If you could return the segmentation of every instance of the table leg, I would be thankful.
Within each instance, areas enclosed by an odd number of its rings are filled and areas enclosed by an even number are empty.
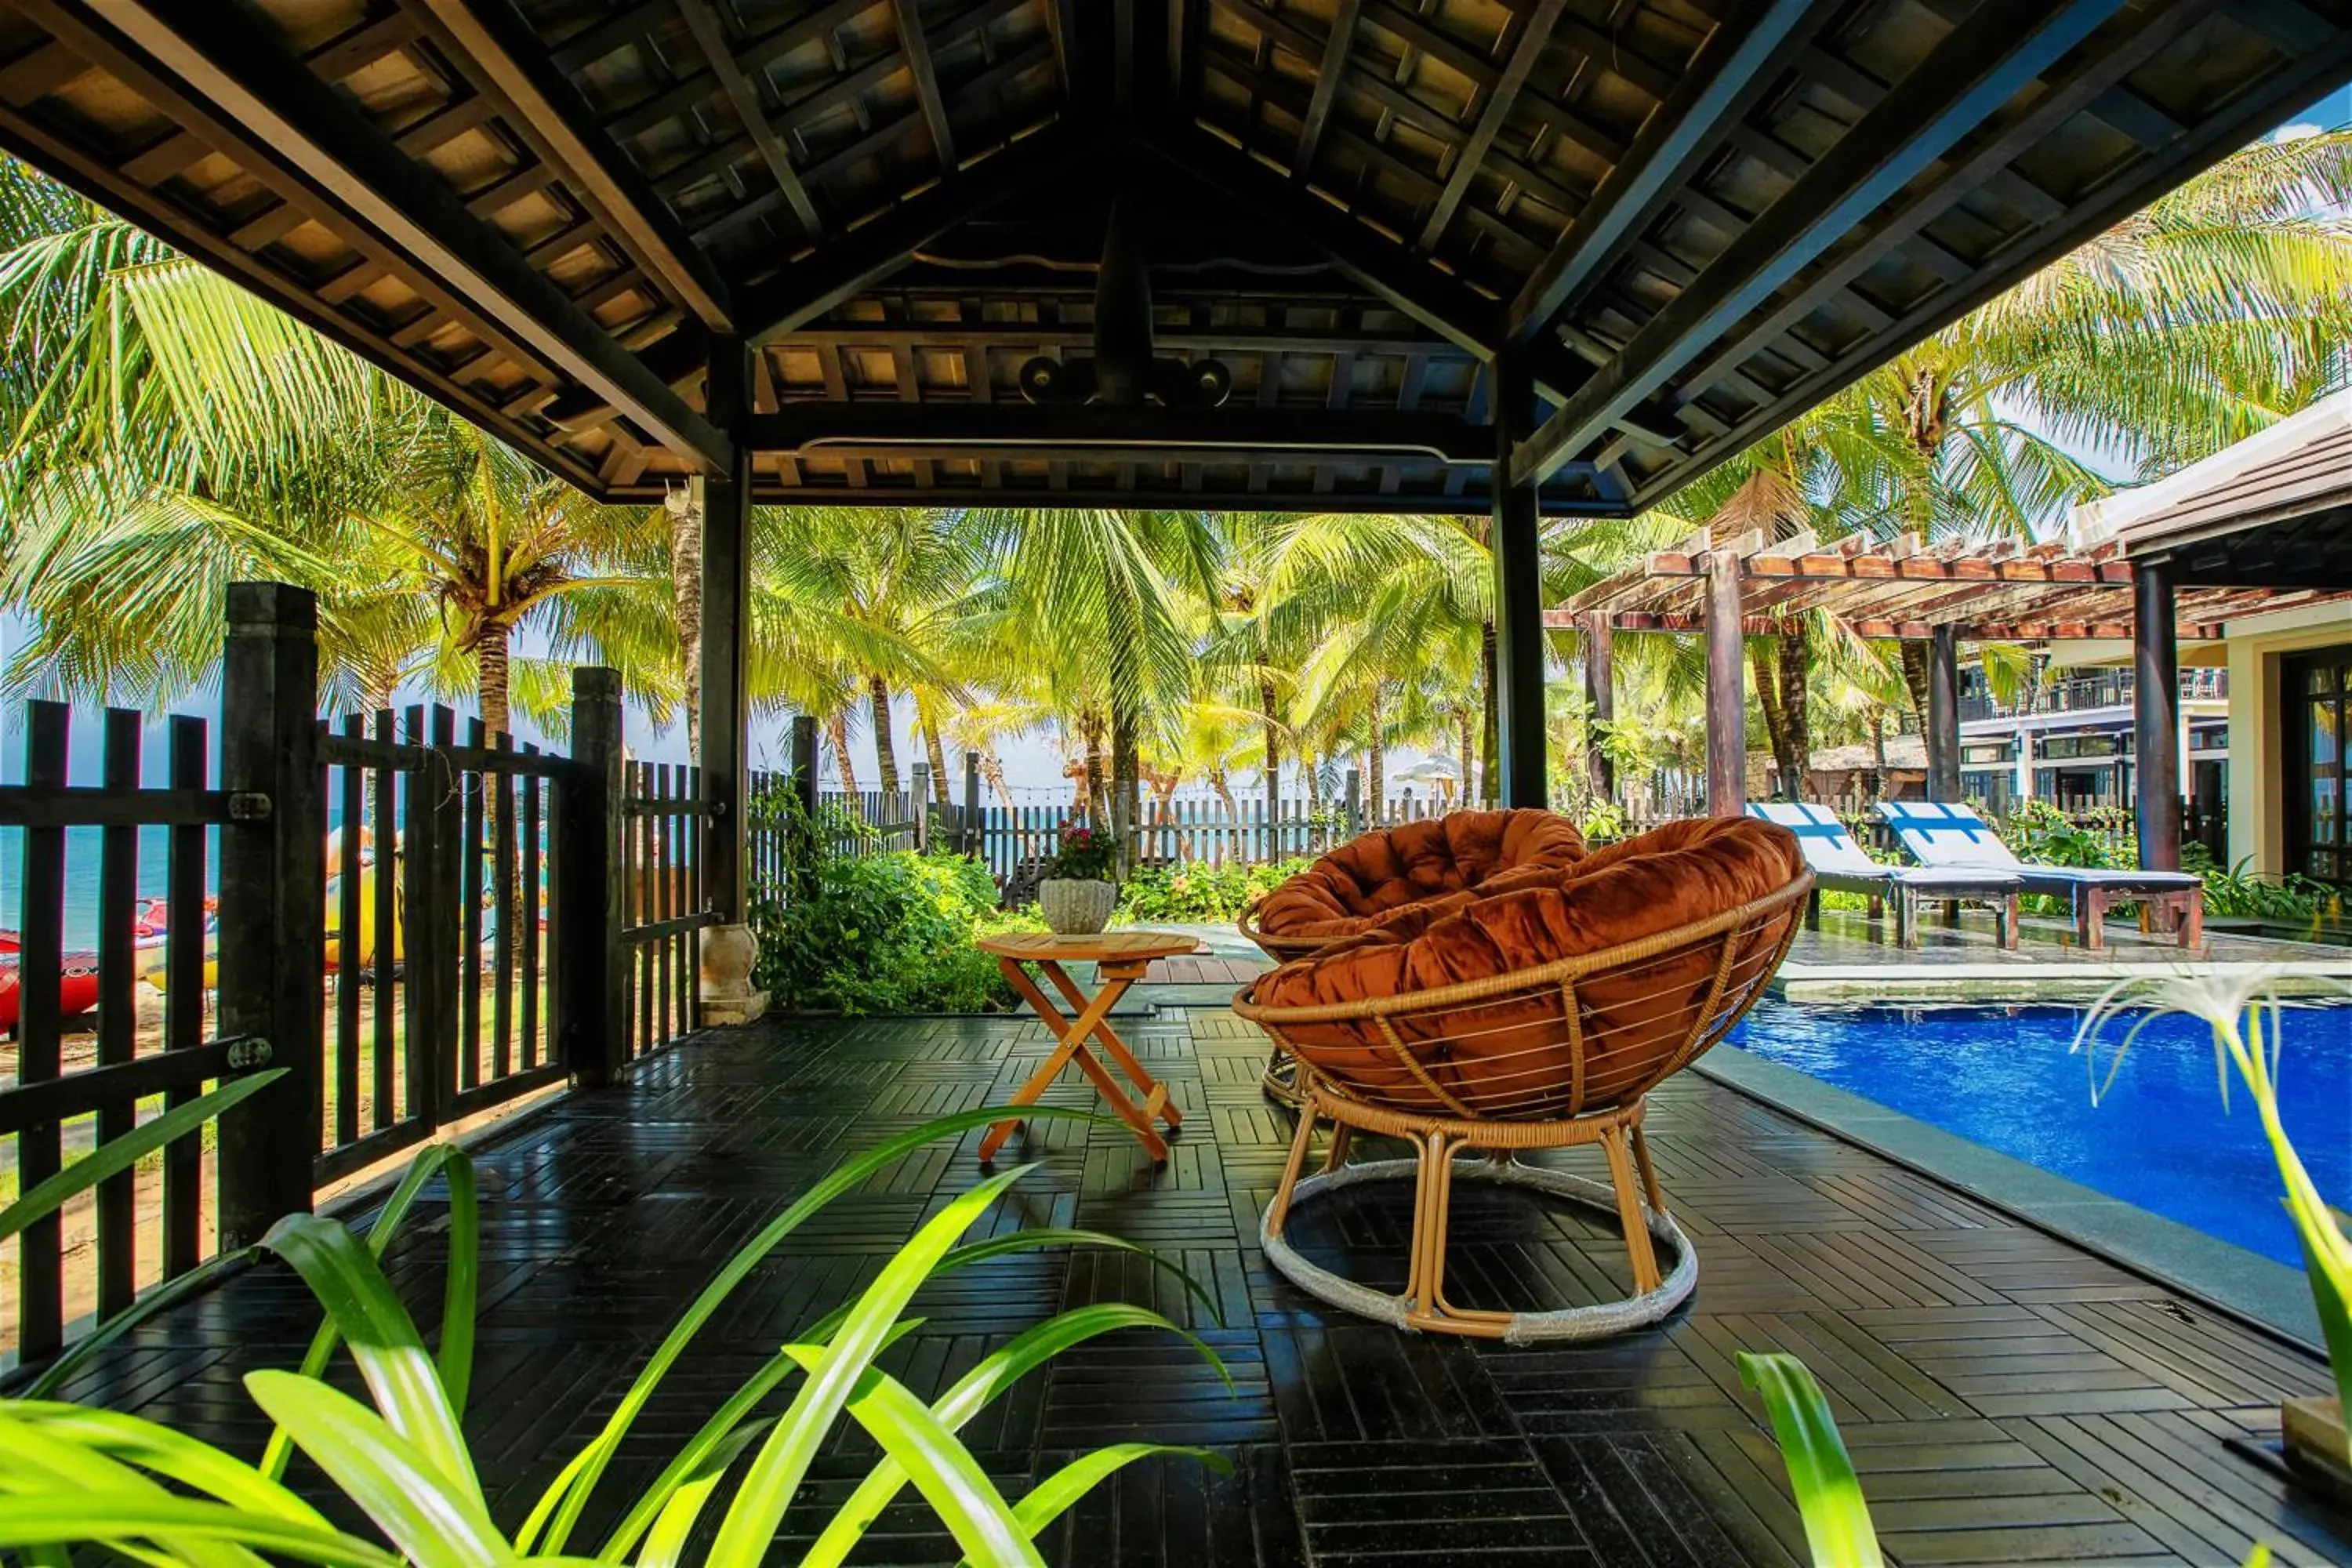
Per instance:
[[[1102,1021],[1093,1032],[1119,1068],[1147,1098],[1160,1087],[1156,1079],[1139,1063],[1109,1023],[1107,1009]],[[1120,994],[1143,975],[1148,966],[1106,965],[1098,965],[1098,978],[1117,984]],[[1040,964],[1048,978],[1075,1006],[1083,1004],[1084,993],[1056,963]],[[1161,1114],[1171,1130],[1181,1126],[1181,1115],[1171,1102],[1165,1105]]]
[[[1131,1101],[1108,1070],[1085,1048],[1088,1037],[1107,1029],[1106,1015],[1133,982],[1116,976],[1090,1000],[1071,985],[1066,990],[1082,1005],[1076,1018],[1066,1018],[1013,959],[1000,958],[1001,972],[1056,1037],[1059,1046],[1012,1098],[1012,1105],[1034,1104],[1065,1067],[1075,1059],[1116,1114],[1129,1124],[1155,1163],[1167,1159],[1167,1146],[1151,1124],[1151,1113],[1164,1110],[1166,1092],[1155,1088],[1141,1107]],[[1011,1119],[992,1125],[978,1151],[981,1162],[989,1163],[1020,1121]],[[1040,965],[1051,972],[1057,967],[1049,963]]]

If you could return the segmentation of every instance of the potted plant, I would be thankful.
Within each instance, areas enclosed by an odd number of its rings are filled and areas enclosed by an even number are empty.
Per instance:
[[[1057,851],[1049,862],[1038,889],[1040,912],[1053,931],[1063,936],[1102,932],[1118,903],[1118,887],[1114,877],[1116,850],[1109,837],[1083,823],[1070,823],[1060,832]]]

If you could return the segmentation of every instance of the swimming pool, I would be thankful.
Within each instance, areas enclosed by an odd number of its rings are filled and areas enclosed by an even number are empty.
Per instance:
[[[2083,1010],[2063,1006],[1851,1008],[1764,1001],[1730,1036],[1730,1043],[2091,1188],[2300,1268],[2303,1261],[2260,1121],[2233,1077],[2229,1114],[2221,1108],[2210,1028],[2190,1017],[2162,1016],[2142,1030],[2113,1087],[2095,1109],[2084,1058],[2069,1053]],[[2352,1006],[2287,1008],[2280,1081],[2283,1120],[2314,1180],[2331,1205],[2352,1209]],[[2106,1026],[2101,1067],[2135,1020],[2129,1015]]]

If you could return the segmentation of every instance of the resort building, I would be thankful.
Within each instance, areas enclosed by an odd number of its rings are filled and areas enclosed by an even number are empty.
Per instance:
[[[2333,596],[2270,603],[2250,596],[2243,608],[2180,643],[2185,793],[2193,811],[2216,796],[2227,805],[2221,858],[2270,879],[2291,873],[2352,886],[2352,844],[2346,836],[2346,708],[2352,681],[2352,597]],[[2078,550],[2119,546],[2132,563],[2167,567],[2175,581],[2219,588],[2352,589],[2352,394],[2340,394],[2166,479],[2077,509],[2070,531]],[[2084,712],[2073,742],[2120,748],[2109,766],[2118,773],[2128,766],[2129,671],[2098,668],[2130,661],[2130,649],[2084,644],[2074,653],[2084,689],[2115,698]],[[2024,718],[1987,719],[1985,749],[2003,726],[2055,738],[2056,728]],[[2094,720],[2116,725],[2112,742]]]

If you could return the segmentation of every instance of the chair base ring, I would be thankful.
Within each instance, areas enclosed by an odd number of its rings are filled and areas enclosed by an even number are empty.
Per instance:
[[[1261,1216],[1260,1245],[1269,1262],[1291,1283],[1325,1303],[1397,1328],[1492,1338],[1517,1344],[1607,1337],[1648,1325],[1667,1317],[1693,1293],[1698,1281],[1696,1253],[1670,1215],[1643,1205],[1645,1227],[1654,1242],[1668,1249],[1675,1260],[1655,1289],[1616,1300],[1548,1310],[1469,1313],[1440,1303],[1434,1310],[1417,1310],[1410,1296],[1383,1293],[1309,1262],[1272,1227],[1273,1204]],[[1454,1162],[1452,1177],[1522,1187],[1604,1211],[1614,1218],[1619,1205],[1612,1186],[1568,1173],[1517,1162],[1480,1158]],[[1328,1192],[1368,1183],[1417,1180],[1420,1162],[1413,1158],[1349,1164],[1299,1180],[1292,1191],[1291,1206]]]

